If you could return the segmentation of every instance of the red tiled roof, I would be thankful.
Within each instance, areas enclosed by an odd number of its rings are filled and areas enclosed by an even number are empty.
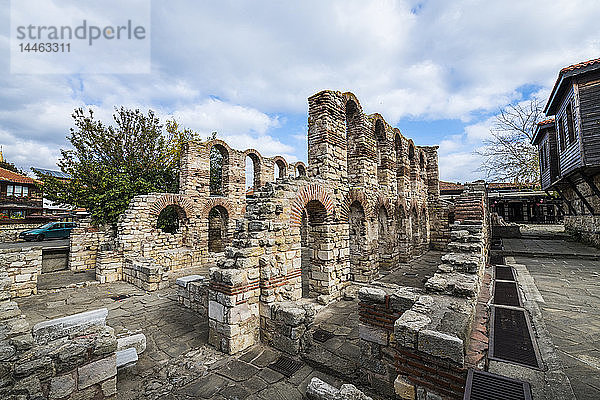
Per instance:
[[[586,67],[593,64],[600,63],[600,58],[590,60],[571,65],[567,67],[561,69],[561,73],[578,69]]]
[[[552,117],[545,120],[541,121],[537,123],[537,126],[542,126],[550,124],[554,124],[556,118]]]
[[[441,181],[439,181],[439,187],[440,191],[457,190],[464,190],[464,185],[457,183]]]
[[[0,180],[12,182],[16,183],[33,184],[40,183],[36,180],[21,174],[16,173],[14,172],[0,167]]]

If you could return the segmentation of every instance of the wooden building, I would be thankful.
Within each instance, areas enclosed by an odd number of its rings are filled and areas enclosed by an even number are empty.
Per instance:
[[[600,72],[600,58],[569,66],[560,71],[544,111],[548,117],[554,117],[538,124],[532,143],[538,146],[540,159],[541,185],[544,191],[554,190],[562,197],[566,205],[565,228],[587,241],[600,246]]]
[[[534,183],[490,182],[486,184],[486,188],[490,212],[495,212],[507,222],[542,224],[551,224],[561,222],[563,213],[562,208],[562,201],[540,190],[538,185]],[[451,202],[459,196],[464,190],[464,184],[440,181],[440,198]]]
[[[43,209],[42,202],[42,196],[37,187],[37,181],[31,178],[4,168],[0,168],[0,218],[6,218],[19,219],[28,217],[33,214],[41,214]]]

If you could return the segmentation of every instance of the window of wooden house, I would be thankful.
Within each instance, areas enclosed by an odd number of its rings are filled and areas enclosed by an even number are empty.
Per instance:
[[[546,151],[545,142],[540,148],[539,156],[540,158],[540,168],[543,172],[544,171],[546,167],[545,162],[545,149]]]
[[[565,136],[564,125],[564,121],[561,117],[558,121],[558,127],[560,146],[560,150],[563,152],[566,146]]]
[[[572,103],[570,102],[567,106],[566,112],[567,118],[567,128],[569,141],[569,145],[575,142],[575,133],[572,108]]]

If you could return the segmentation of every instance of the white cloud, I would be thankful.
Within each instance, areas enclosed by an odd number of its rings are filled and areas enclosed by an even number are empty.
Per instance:
[[[236,148],[256,147],[266,155],[283,154],[290,160],[305,157],[305,146],[290,146],[302,135],[297,126],[292,126],[286,137],[276,136],[288,114],[306,114],[308,96],[322,89],[350,90],[358,96],[366,112],[379,112],[393,125],[403,118],[423,120],[458,119],[466,125],[463,132],[450,132],[440,143],[440,169],[442,176],[466,177],[475,159],[470,153],[489,132],[488,115],[509,102],[522,100],[522,88],[529,85],[542,97],[547,96],[561,66],[596,57],[600,49],[596,26],[600,3],[585,0],[484,2],[472,0],[374,1],[349,0],[342,2],[305,1],[301,2],[195,2],[175,0],[168,2],[152,2],[152,73],[147,75],[9,75],[7,60],[0,60],[0,127],[22,143],[38,143],[56,154],[72,124],[70,117],[73,107],[90,106],[104,119],[109,118],[115,105],[155,109],[160,116],[173,115],[185,126],[206,133],[216,130]],[[0,29],[0,51],[8,53],[8,23]],[[8,20],[9,0],[0,0],[0,16]],[[36,165],[39,158],[35,152],[28,156],[19,155],[25,164]]]

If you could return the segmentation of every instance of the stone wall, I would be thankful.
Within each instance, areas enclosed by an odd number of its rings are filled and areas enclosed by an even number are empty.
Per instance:
[[[560,188],[564,196],[571,204],[576,213],[576,215],[568,208],[566,202],[563,209],[571,215],[564,215],[563,220],[566,232],[576,237],[577,239],[594,246],[600,248],[600,218],[598,215],[600,212],[600,198],[585,181],[575,181],[575,186],[580,193],[592,207],[596,215],[592,215],[590,211],[571,186],[561,186]],[[596,187],[600,189],[600,173],[591,179]]]
[[[5,264],[0,261],[0,374],[0,398],[8,400],[33,399],[116,399],[116,355],[117,342],[113,329],[105,325],[107,310],[103,309],[40,323],[31,329],[15,302],[10,300],[12,283]]]
[[[425,283],[425,290],[391,285],[384,287],[364,287],[359,292],[359,304],[362,371],[369,384],[375,389],[386,395],[409,399],[439,396],[460,399],[464,390],[467,368],[472,366],[467,361],[475,358],[469,357],[472,326],[488,257],[489,237],[489,218],[486,211],[485,186],[477,184],[468,187],[455,204],[456,222],[450,226],[451,239],[447,246],[449,252],[442,257],[436,273]]]
[[[208,315],[208,288],[209,282],[206,277],[198,275],[191,275],[177,279],[176,283],[178,287],[177,288],[178,303],[197,312],[201,315],[207,317]]]
[[[69,252],[69,269],[76,271],[88,270],[96,268],[96,259],[99,251],[114,248],[114,242],[115,238],[114,233],[109,227],[98,227],[93,225],[90,219],[80,221],[77,227],[71,230]]]
[[[13,242],[19,240],[19,234],[26,230],[33,229],[38,227],[42,224],[38,222],[36,223],[16,223],[18,224],[10,223],[0,223],[0,243]]]
[[[32,246],[30,247],[0,249],[0,266],[4,267],[8,276],[10,283],[8,290],[10,297],[22,297],[37,293],[37,278],[42,270],[42,246]]]
[[[600,248],[600,216],[582,215],[566,215],[563,219],[566,232],[574,236],[584,242]]]

